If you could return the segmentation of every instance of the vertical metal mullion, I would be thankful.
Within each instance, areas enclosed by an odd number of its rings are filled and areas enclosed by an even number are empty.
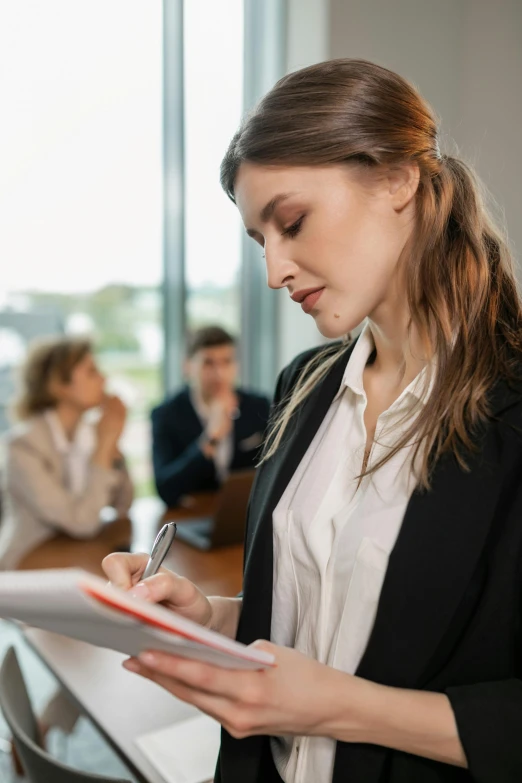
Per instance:
[[[186,286],[185,281],[185,211],[184,207],[185,185],[184,142],[184,59],[183,0],[163,0],[163,257],[164,269],[163,302],[165,347],[164,370],[165,391],[170,391],[181,382],[184,351]]]
[[[276,293],[267,289],[264,265],[260,262],[258,246],[247,237],[243,235],[242,246],[241,291],[241,359],[243,379],[252,387],[272,393],[278,366],[277,348],[279,307]],[[262,96],[285,73],[286,53],[286,0],[244,0],[244,111],[249,111]]]

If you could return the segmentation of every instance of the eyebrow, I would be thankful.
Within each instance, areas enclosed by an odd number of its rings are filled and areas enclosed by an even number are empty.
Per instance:
[[[270,220],[276,208],[282,201],[286,200],[291,197],[294,193],[282,193],[277,195],[269,202],[265,206],[260,212],[260,216],[261,222],[265,223]]]

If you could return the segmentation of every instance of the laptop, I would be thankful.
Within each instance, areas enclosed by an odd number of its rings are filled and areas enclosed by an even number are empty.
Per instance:
[[[214,516],[209,518],[193,518],[180,521],[176,520],[177,529],[176,538],[198,549],[207,551],[218,547],[242,543],[244,539],[247,507],[255,472],[254,470],[245,470],[230,473],[220,491]]]

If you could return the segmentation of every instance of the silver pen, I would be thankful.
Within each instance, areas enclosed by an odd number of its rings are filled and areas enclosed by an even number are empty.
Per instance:
[[[140,581],[157,573],[164,559],[168,552],[176,534],[177,526],[173,521],[164,525],[159,532],[154,542],[149,559]]]

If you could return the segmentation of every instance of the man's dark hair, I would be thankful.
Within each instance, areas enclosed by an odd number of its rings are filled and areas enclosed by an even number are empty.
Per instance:
[[[209,325],[196,330],[190,333],[187,338],[187,344],[186,353],[188,358],[192,358],[198,351],[202,349],[225,345],[229,345],[236,346],[236,339],[228,332],[220,326]]]

